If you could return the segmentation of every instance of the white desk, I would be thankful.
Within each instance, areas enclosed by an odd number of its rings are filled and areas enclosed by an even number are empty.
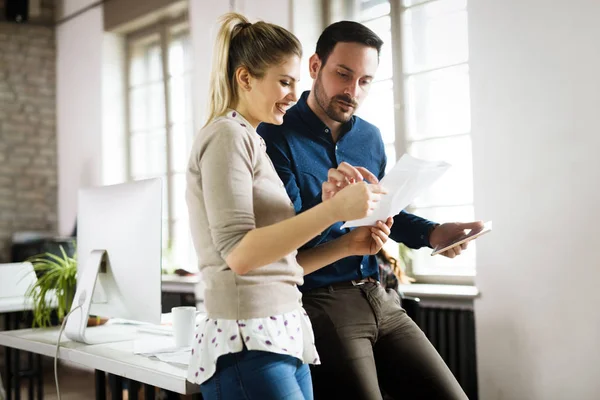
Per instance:
[[[172,365],[140,355],[133,354],[133,341],[128,341],[105,344],[88,345],[71,341],[65,337],[63,332],[59,354],[60,359],[71,361],[94,369],[181,394],[195,394],[200,392],[199,386],[186,381],[186,367]],[[0,332],[0,345],[22,350],[47,356],[54,357],[56,349],[56,341],[58,337],[59,327],[39,329],[27,329],[4,332]],[[108,325],[97,327],[93,327],[86,329],[96,334],[102,330],[112,335],[116,332],[127,334],[137,331],[135,326]],[[151,335],[144,333],[137,333],[138,339]]]

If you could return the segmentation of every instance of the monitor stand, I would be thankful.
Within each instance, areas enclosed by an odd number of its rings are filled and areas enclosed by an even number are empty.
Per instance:
[[[86,335],[86,331],[90,309],[99,271],[105,271],[110,268],[106,250],[92,250],[78,281],[76,291],[71,308],[71,313],[67,319],[65,329],[66,336],[73,341],[89,344],[97,344],[131,340],[135,338],[135,332],[131,332],[131,329],[122,329],[122,327],[110,326],[111,330],[106,327],[99,327],[98,335]]]

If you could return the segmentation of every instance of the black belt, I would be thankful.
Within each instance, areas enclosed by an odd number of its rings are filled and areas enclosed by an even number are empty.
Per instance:
[[[345,288],[352,287],[361,286],[367,283],[372,283],[379,284],[379,281],[372,277],[369,277],[358,280],[356,280],[341,282],[334,283],[326,287],[330,288],[334,288],[332,289],[341,288]]]

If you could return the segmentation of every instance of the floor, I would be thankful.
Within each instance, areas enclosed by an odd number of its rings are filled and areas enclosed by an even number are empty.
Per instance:
[[[58,370],[59,387],[61,392],[61,400],[95,399],[95,384],[93,371],[90,371],[59,363]],[[44,400],[57,400],[56,385],[55,387],[53,364],[44,362]],[[22,389],[22,399],[27,399],[27,391]]]
[[[61,400],[74,400],[95,399],[95,379],[94,372],[79,368],[77,364],[61,362],[58,366],[58,372],[59,386],[61,393]],[[55,386],[53,360],[48,357],[43,357],[43,364],[44,373],[43,380],[43,396],[44,400],[58,400]],[[21,392],[21,399],[28,400],[28,388],[26,380],[22,385]],[[4,367],[3,348],[0,346],[0,372],[4,373]],[[155,397],[157,400],[167,398],[164,392],[157,392]],[[123,391],[123,400],[128,400],[127,391]],[[191,399],[191,396],[185,396],[181,395],[180,400]],[[107,386],[107,400],[110,400],[111,397]],[[143,388],[139,394],[139,398],[143,398]],[[26,359],[24,358],[21,365],[26,365]]]
[[[73,365],[61,363],[58,367],[59,386],[61,393],[61,400],[68,400],[94,399],[95,395],[95,384],[93,371],[84,370]],[[44,400],[58,400],[54,378],[53,361],[49,358],[44,358],[43,365],[44,369],[43,384],[43,392]],[[28,382],[24,381],[21,388],[21,399],[28,400]],[[4,365],[0,362],[0,370],[4,371]],[[21,365],[25,365],[26,361],[24,358]]]

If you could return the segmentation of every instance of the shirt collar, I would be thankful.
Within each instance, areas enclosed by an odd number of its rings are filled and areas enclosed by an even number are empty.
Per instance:
[[[228,108],[225,114],[226,118],[233,121],[237,123],[251,133],[260,142],[260,146],[266,149],[266,145],[264,139],[258,134],[256,130],[238,111],[234,109]]]
[[[234,109],[228,108],[225,114],[226,117],[238,123],[243,127],[255,133],[256,131],[252,125],[237,111]]]
[[[308,104],[307,101],[310,91],[304,91],[297,103],[297,106],[305,123],[309,126],[312,133],[323,135],[330,137],[330,129],[313,111]],[[350,120],[342,126],[342,131],[340,138],[348,132],[352,130],[356,117],[352,116]]]

